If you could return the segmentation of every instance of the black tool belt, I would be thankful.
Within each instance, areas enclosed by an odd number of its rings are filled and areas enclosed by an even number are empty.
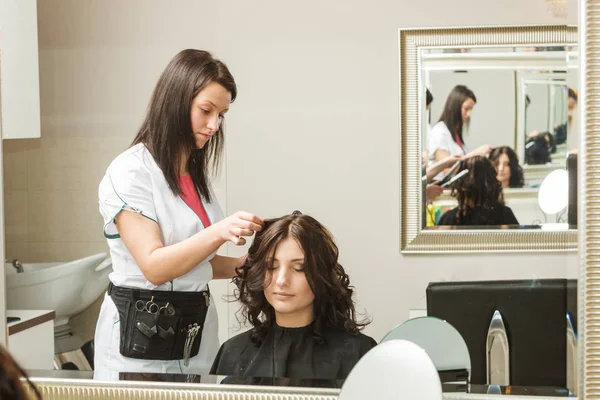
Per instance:
[[[198,292],[155,291],[135,288],[119,287],[110,282],[108,292],[115,304],[120,316],[120,352],[123,356],[132,358],[154,360],[184,360],[184,365],[188,366],[189,358],[198,355],[205,320],[210,300],[210,290]]]

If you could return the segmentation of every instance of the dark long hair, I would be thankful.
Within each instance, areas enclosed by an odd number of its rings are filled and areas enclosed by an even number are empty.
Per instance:
[[[509,161],[509,166],[511,173],[509,181],[509,188],[522,188],[524,185],[524,175],[523,170],[519,163],[518,157],[512,148],[505,146],[501,146],[494,149],[490,155],[489,158],[493,165],[497,167],[499,160],[500,156],[504,154],[508,157]]]
[[[477,100],[473,92],[464,85],[457,85],[452,90],[448,96],[445,103],[444,108],[439,120],[445,123],[452,136],[452,139],[457,143],[457,138],[460,138],[460,143],[464,144],[463,133],[462,104],[468,99],[472,99],[476,104]]]
[[[487,158],[482,156],[476,156],[464,160],[462,166],[461,170],[468,169],[466,176],[456,181],[452,185],[452,196],[456,196],[458,203],[457,225],[461,225],[461,220],[468,220],[473,213],[477,212],[479,222],[478,225],[486,225],[493,209],[499,204],[504,204],[502,187],[497,178],[497,173],[495,168]]]
[[[222,124],[216,133],[202,149],[197,149],[193,133],[190,116],[191,105],[197,94],[212,82],[218,83],[230,92],[232,101],[237,97],[236,82],[225,64],[215,58],[207,51],[188,49],[180,52],[170,61],[157,82],[148,107],[146,116],[131,146],[143,143],[152,155],[163,173],[173,194],[182,194],[178,179],[182,158],[189,154],[187,169],[200,195],[207,201],[211,201],[209,186],[209,171],[215,176],[218,172],[224,144],[224,133]]]
[[[426,87],[426,106],[428,106],[432,103],[434,99],[432,93]]]
[[[253,243],[250,247],[246,263],[236,270],[237,276],[234,280],[238,288],[235,294],[236,299],[242,303],[242,317],[254,327],[251,338],[254,343],[261,344],[270,328],[275,325],[275,311],[264,295],[265,281],[272,272],[268,269],[279,243],[288,237],[295,238],[304,253],[304,270],[307,281],[315,297],[313,307],[315,320],[313,336],[318,343],[323,343],[323,329],[327,328],[343,332],[356,333],[369,323],[368,321],[357,322],[354,304],[352,299],[353,289],[350,285],[349,278],[344,269],[338,262],[338,249],[330,232],[314,218],[295,211],[293,214],[274,219],[265,220],[263,230],[257,233]]]
[[[525,160],[528,165],[542,165],[551,162],[551,149],[555,148],[554,143],[554,138],[552,134],[548,132],[544,132],[539,134],[535,137],[527,141],[525,152]]]
[[[0,399],[27,400],[33,398],[29,395],[30,393],[37,399],[43,398],[33,383],[30,382],[26,373],[21,367],[12,357],[4,347],[0,345]]]

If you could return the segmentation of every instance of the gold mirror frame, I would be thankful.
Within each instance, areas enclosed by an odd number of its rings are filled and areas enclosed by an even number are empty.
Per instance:
[[[579,321],[579,372],[580,370],[578,396],[582,399],[600,399],[600,187],[600,0],[580,0],[579,29],[580,48],[579,52],[580,64],[580,80],[581,118],[581,149],[579,155],[582,174],[579,184],[583,191],[578,204],[579,210],[586,210],[578,215],[578,225],[580,229],[580,262],[578,307]]]
[[[577,27],[562,25],[551,26],[524,26],[470,27],[431,29],[399,29],[400,135],[400,215],[401,219],[400,246],[402,253],[496,252],[525,251],[576,251],[578,244],[577,230],[548,231],[533,229],[437,230],[427,230],[421,228],[422,216],[421,198],[422,194],[420,159],[421,152],[419,103],[420,71],[419,48],[452,47],[467,47],[509,45],[577,45]]]
[[[36,385],[43,399],[88,399],[143,400],[149,399],[162,400],[182,399],[189,400],[256,400],[260,399],[277,400],[283,400],[292,398],[298,400],[336,400],[339,395],[339,389],[331,389],[237,385],[204,384],[133,381],[104,382],[100,381],[75,379],[32,378],[31,382]]]

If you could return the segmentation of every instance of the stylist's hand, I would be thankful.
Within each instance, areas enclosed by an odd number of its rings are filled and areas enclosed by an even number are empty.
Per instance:
[[[222,220],[217,223],[221,236],[224,241],[230,241],[236,245],[244,245],[247,240],[243,237],[252,236],[256,232],[262,230],[263,222],[259,217],[247,212],[240,211]]]
[[[492,152],[492,147],[488,145],[482,145],[466,155],[465,158],[469,158],[479,156],[486,156],[490,153]]]
[[[526,139],[529,139],[537,137],[540,133],[541,132],[539,132],[535,130],[526,135]]]
[[[428,184],[426,187],[426,200],[428,201],[432,201],[436,198],[442,194],[444,189],[436,183],[432,184]]]
[[[492,152],[492,147],[488,145],[483,145],[474,150],[476,153],[481,156],[485,156]]]
[[[458,161],[462,160],[462,156],[458,155],[450,155],[441,160],[444,169],[451,167]]]

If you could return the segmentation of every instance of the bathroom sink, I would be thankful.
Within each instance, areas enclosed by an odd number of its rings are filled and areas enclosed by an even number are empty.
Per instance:
[[[70,317],[86,309],[106,290],[109,282],[108,276],[112,269],[112,263],[110,257],[105,253],[100,253],[80,259],[67,262],[37,263],[22,263],[23,272],[19,273],[11,263],[5,263],[7,309],[24,310],[54,310],[56,314],[55,327],[67,324]]]

